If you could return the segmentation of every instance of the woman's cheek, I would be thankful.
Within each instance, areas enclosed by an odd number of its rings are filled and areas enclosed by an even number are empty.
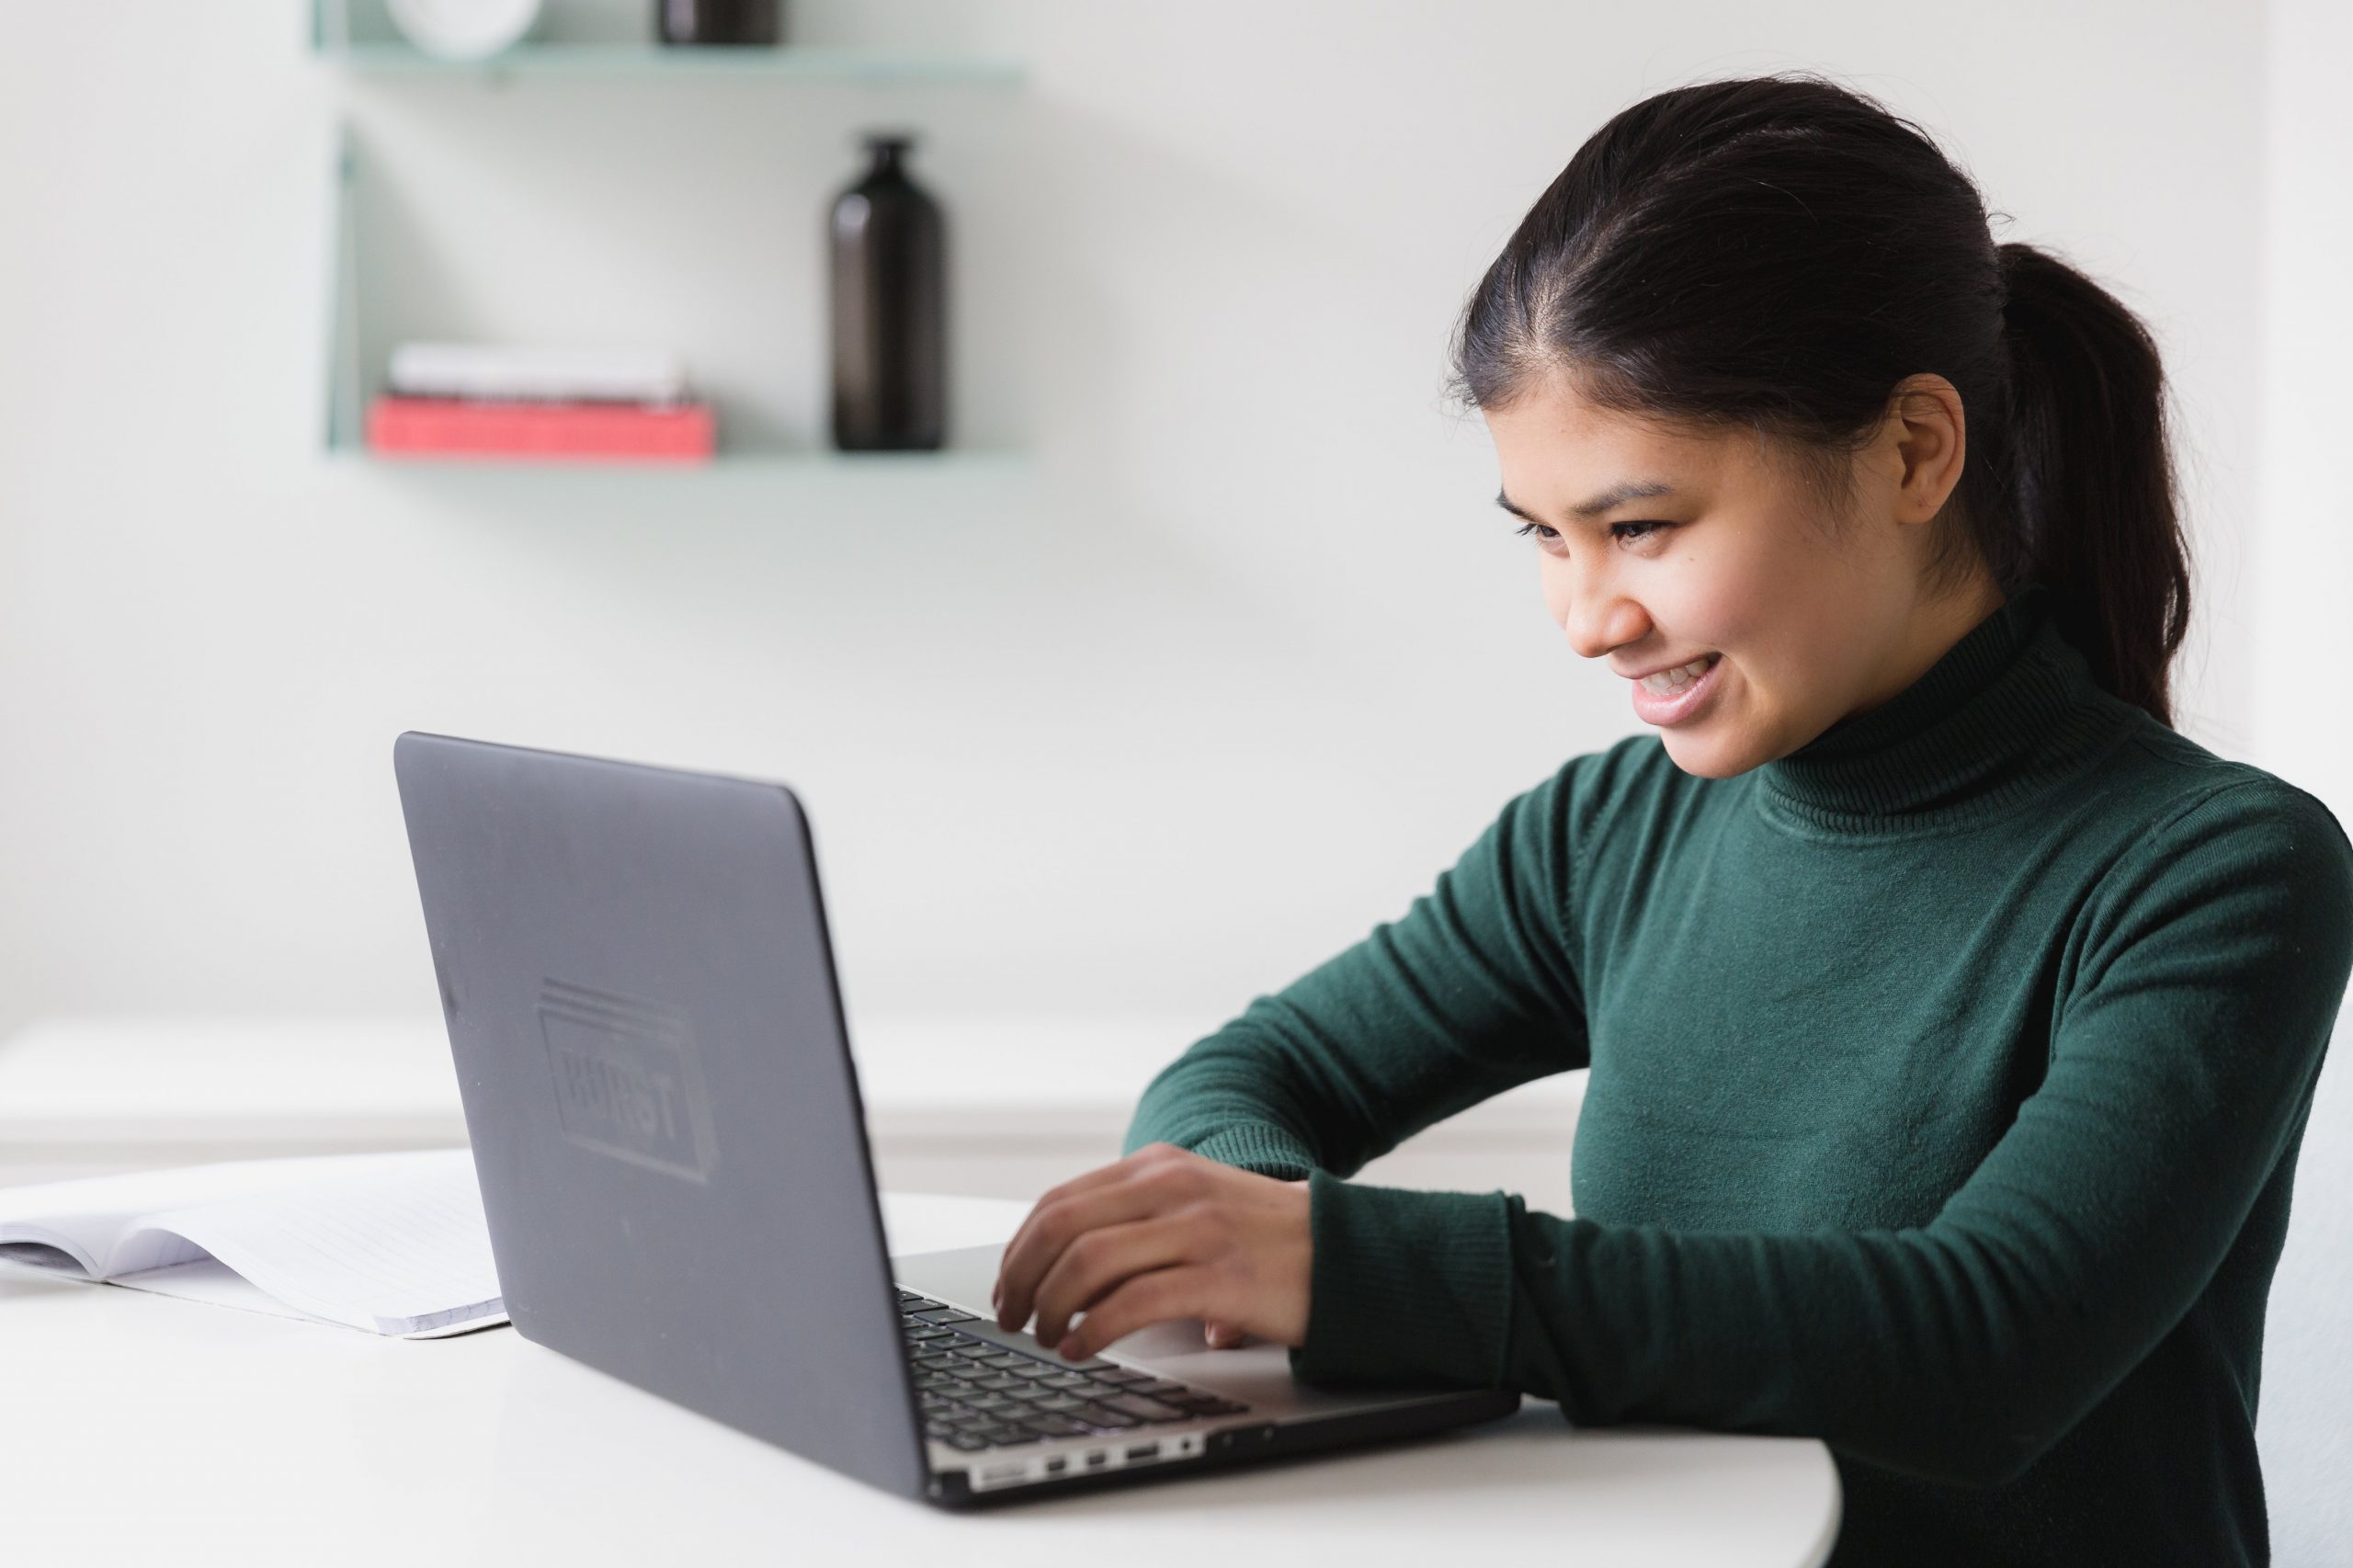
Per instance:
[[[1540,579],[1545,608],[1553,624],[1565,631],[1565,622],[1572,608],[1570,574],[1563,569],[1564,563],[1548,554],[1540,554]]]

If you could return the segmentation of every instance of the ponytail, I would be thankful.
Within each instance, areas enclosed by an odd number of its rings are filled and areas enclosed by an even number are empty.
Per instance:
[[[2164,411],[2165,387],[2156,347],[2142,322],[2103,289],[2053,256],[2023,244],[1995,244],[1981,193],[1922,131],[1873,99],[1812,73],[1795,72],[1672,88],[1621,111],[1593,134],[1530,210],[1466,303],[1455,342],[1455,387],[1476,408],[1499,409],[1560,369],[1602,405],[1708,428],[1752,428],[1812,459],[1847,455],[1883,423],[1893,389],[1914,372],[1941,373],[1959,390],[1970,421],[1968,460],[1924,563],[1924,591],[1935,597],[1987,573],[2006,590],[2038,580],[2051,588],[2059,627],[2105,689],[2171,725],[2168,666],[2187,631],[2190,583]]]
[[[2050,585],[2059,631],[2084,654],[2100,686],[2170,726],[2169,663],[2185,635],[2191,600],[2187,546],[2180,522],[2165,415],[2164,378],[2156,346],[2142,322],[2109,292],[2063,261],[2027,244],[1999,246],[2011,392],[2013,475],[2020,576]]]

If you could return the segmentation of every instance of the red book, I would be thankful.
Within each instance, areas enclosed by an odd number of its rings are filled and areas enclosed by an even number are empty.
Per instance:
[[[710,460],[715,449],[715,418],[709,404],[697,403],[658,406],[610,403],[491,402],[381,394],[369,403],[364,444],[372,454],[400,457],[459,457],[597,461],[629,460],[694,462]]]

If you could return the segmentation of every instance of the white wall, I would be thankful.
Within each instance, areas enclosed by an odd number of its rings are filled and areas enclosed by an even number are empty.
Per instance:
[[[2181,394],[2202,590],[2181,706],[2192,736],[2315,789],[2353,821],[2353,767],[2339,707],[2251,672],[2323,666],[2353,563],[2353,515],[2332,465],[2336,372],[2353,348],[2336,261],[2348,252],[2345,18],[2320,0],[2277,0],[2268,53],[2256,6],[1997,0],[1953,18],[1848,0],[1633,7],[1482,4],[793,1],[794,26],[813,40],[964,42],[1029,61],[1023,91],[881,94],[788,85],[346,85],[305,56],[297,4],[14,6],[0,78],[0,1027],[50,1011],[431,1011],[426,962],[388,767],[392,735],[414,726],[790,778],[813,801],[851,1005],[867,1013],[1157,1012],[1212,1021],[1399,910],[1518,787],[1634,729],[1620,683],[1568,656],[1541,616],[1526,545],[1507,534],[1482,430],[1438,404],[1445,335],[1462,296],[1522,210],[1589,131],[1625,102],[1689,78],[1811,64],[1874,90],[1957,146],[2017,237],[2055,244],[2110,280],[2157,328]],[[371,330],[674,332],[776,438],[817,428],[815,215],[858,125],[901,119],[933,132],[920,161],[956,224],[959,429],[1034,449],[1028,472],[954,478],[400,473],[318,453],[325,149],[340,108],[373,150]],[[2313,1562],[2353,1523],[2324,1499],[2347,1468],[2341,1303],[2353,1298],[2341,1195],[2353,1180],[2353,1096],[2341,1062],[2325,1083],[2276,1316],[2264,1424],[2281,1562]],[[2258,407],[2269,408],[2262,550],[2255,551]]]
[[[1213,1020],[1401,909],[1519,787],[1635,728],[1620,683],[1569,656],[1541,615],[1526,544],[1507,535],[1483,429],[1439,405],[1445,337],[1461,298],[1520,213],[1587,133],[1623,103],[1677,81],[1802,64],[1844,72],[1952,140],[2023,237],[2058,242],[2118,281],[2164,334],[2206,476],[2207,656],[2189,672],[2189,728],[2222,750],[2243,747],[2237,570],[2249,482],[2260,41],[2242,6],[1991,5],[1949,28],[1863,3],[1622,8],[1514,5],[796,4],[804,38],[971,43],[1030,62],[1024,91],[876,94],[769,84],[342,84],[303,54],[301,6],[142,4],[14,10],[0,80],[0,1028],[50,1010],[430,1010],[426,959],[388,764],[391,737],[410,725],[789,778],[812,800],[852,1006],[881,1012],[1152,1009]],[[769,418],[781,437],[815,428],[816,215],[854,127],[885,117],[933,130],[928,166],[957,225],[963,428],[1031,443],[1032,470],[969,487],[889,476],[398,474],[315,451],[328,127],[339,100],[379,150],[377,325],[513,331],[658,323],[785,369]],[[524,268],[483,236],[576,239],[579,276]],[[666,180],[654,151],[686,147],[711,162]]]

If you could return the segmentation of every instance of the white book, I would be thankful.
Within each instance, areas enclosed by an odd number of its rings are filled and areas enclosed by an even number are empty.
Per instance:
[[[0,1189],[0,1258],[97,1280],[222,1304],[249,1306],[408,1338],[438,1337],[506,1322],[470,1150],[458,1149],[223,1163]]]
[[[667,405],[684,401],[690,395],[684,359],[674,352],[650,348],[406,342],[393,348],[388,365],[388,388],[398,395],[494,400],[605,401]]]

